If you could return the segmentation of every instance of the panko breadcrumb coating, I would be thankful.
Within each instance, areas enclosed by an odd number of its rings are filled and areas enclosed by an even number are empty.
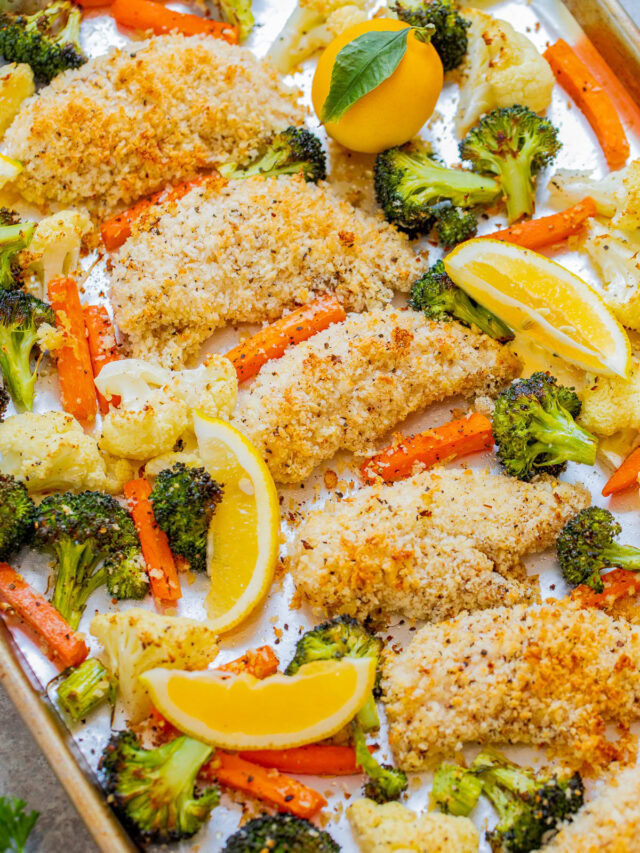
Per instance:
[[[419,770],[436,764],[443,758],[455,755],[465,743],[514,743],[547,745],[569,765],[590,772],[614,760],[634,757],[637,745],[627,729],[640,715],[640,636],[633,627],[594,608],[582,609],[568,598],[535,608],[521,605],[476,612],[422,628],[404,651],[389,663],[382,688],[389,725],[389,741],[397,762],[405,770]],[[606,740],[606,725],[619,726],[618,742]]]
[[[500,387],[518,375],[520,364],[512,353],[485,335],[477,334],[455,323],[428,322],[422,313],[386,308],[348,316],[346,320],[289,349],[282,358],[266,363],[250,389],[239,393],[235,423],[261,451],[276,481],[283,483],[301,482],[317,464],[332,457],[341,448],[361,455],[371,449],[371,443],[412,413],[455,394],[469,395]]]
[[[66,206],[83,205],[99,218],[169,183],[185,179],[228,159],[243,161],[257,154],[260,141],[275,131],[304,122],[304,110],[295,103],[299,94],[283,85],[273,67],[255,58],[250,51],[207,36],[171,35],[125,46],[90,60],[80,68],[59,75],[35,97],[25,101],[4,139],[7,153],[23,162],[24,170],[15,183],[16,189],[29,201],[42,206],[51,202]]]
[[[407,617],[439,621],[463,611],[520,603],[537,598],[537,579],[528,579],[521,556],[550,547],[568,520],[591,502],[588,490],[549,478],[535,483],[525,483],[510,477],[469,470],[442,469],[421,473],[411,479],[393,484],[368,486],[342,501],[330,500],[318,511],[312,513],[298,529],[289,565],[300,592],[315,607],[332,614],[341,612],[361,619],[397,612]]]
[[[320,292],[334,291],[347,309],[359,311],[390,302],[394,289],[407,290],[421,272],[421,265],[405,237],[381,219],[360,212],[338,198],[326,184],[316,186],[296,176],[212,181],[188,194],[158,218],[157,212],[142,220],[113,260],[111,296],[117,321],[134,355],[154,359],[175,367],[197,354],[198,348],[216,328],[233,321],[259,322],[279,318],[284,308],[309,301]]]

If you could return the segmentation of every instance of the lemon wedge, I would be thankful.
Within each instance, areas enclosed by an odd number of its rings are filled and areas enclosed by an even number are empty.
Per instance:
[[[375,682],[376,664],[373,658],[346,659],[313,662],[304,666],[293,676],[277,674],[261,680],[247,673],[232,675],[214,670],[194,672],[155,668],[140,676],[140,680],[148,690],[155,707],[182,732],[210,744],[227,749],[271,749],[298,746],[318,741],[335,734],[355,716],[367,700]]]
[[[497,315],[517,332],[569,362],[593,373],[626,377],[629,371],[631,348],[626,332],[597,292],[572,272],[542,255],[515,245],[488,239],[475,239],[461,244],[444,259],[445,267],[451,279],[469,295]]]
[[[16,178],[23,170],[23,166],[21,162],[5,155],[0,154],[0,187]]]
[[[272,583],[279,550],[280,517],[278,497],[272,477],[256,448],[236,429],[226,422],[197,412],[194,416],[194,427],[198,442],[199,454],[209,474],[224,486],[224,495],[210,523],[207,562],[211,584],[206,603],[209,627],[221,633],[236,626],[259,604]]]

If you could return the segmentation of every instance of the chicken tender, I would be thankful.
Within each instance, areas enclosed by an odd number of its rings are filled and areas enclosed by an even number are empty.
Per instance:
[[[569,519],[591,502],[587,489],[550,479],[528,484],[509,477],[467,470],[442,470],[424,472],[407,481],[364,488],[342,501],[330,500],[318,511],[311,514],[299,529],[289,563],[298,588],[313,606],[332,613],[343,613],[363,619],[382,614],[399,613],[407,617],[438,621],[465,611],[535,600],[538,580],[528,579],[521,556],[549,548]]]
[[[581,770],[598,769],[613,760],[633,757],[638,745],[626,729],[640,717],[640,634],[625,621],[617,621],[595,608],[582,609],[568,598],[531,609],[521,605],[461,615],[454,619],[422,628],[408,647],[388,665],[382,690],[390,725],[389,740],[397,762],[405,770],[419,770],[437,763],[442,758],[456,754],[466,742],[546,744],[569,765]],[[619,741],[607,741],[605,728],[609,724],[620,726]]]
[[[514,354],[487,336],[475,333],[455,323],[430,322],[420,313],[389,308],[353,315],[287,351],[281,359],[265,364],[249,391],[240,391],[235,423],[261,451],[275,479],[282,483],[300,482],[310,474],[314,467],[342,448],[361,455],[371,449],[371,443],[413,412],[457,394],[468,395],[500,387],[518,375],[520,365]]]
[[[172,35],[129,45],[88,61],[83,67],[61,74],[35,97],[26,101],[5,136],[6,153],[23,162],[24,170],[14,185],[26,199],[38,205],[86,206],[98,218],[169,183],[193,177],[197,171],[231,159],[242,161],[256,155],[263,137],[304,121],[304,109],[296,104],[299,93],[284,86],[271,66],[255,58],[250,51],[211,37]]]
[[[316,294],[333,290],[348,309],[360,311],[389,303],[394,289],[407,290],[423,269],[405,237],[378,216],[371,216],[340,200],[327,185],[306,184],[300,176],[210,182],[186,195],[163,216],[152,215],[141,222],[113,260],[111,296],[118,322],[134,355],[158,360],[175,368],[198,353],[199,346],[218,326],[237,321],[258,322],[279,318],[285,307],[311,300]]]

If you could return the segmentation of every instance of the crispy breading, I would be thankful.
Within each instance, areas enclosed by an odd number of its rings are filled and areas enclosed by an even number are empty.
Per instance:
[[[341,448],[361,455],[371,450],[371,443],[412,413],[453,395],[468,395],[501,387],[518,375],[520,364],[512,352],[485,335],[474,333],[456,323],[429,322],[420,312],[388,308],[348,316],[343,323],[334,325],[289,350],[278,360],[265,364],[249,391],[241,391],[234,423],[258,446],[277,482],[299,482],[309,475],[317,464],[332,457]]]
[[[27,200],[43,206],[50,201],[65,206],[85,206],[98,217],[170,183],[185,179],[228,159],[244,160],[256,154],[261,140],[275,131],[304,122],[304,109],[296,103],[299,93],[283,85],[273,67],[255,58],[250,51],[207,36],[171,35],[125,46],[90,60],[80,68],[60,75],[34,98],[26,100],[4,139],[8,154],[23,162],[24,170],[14,185]]]
[[[197,353],[200,344],[217,328],[228,322],[273,320],[281,315],[284,308],[309,301],[320,292],[334,291],[347,309],[359,311],[389,303],[394,289],[407,290],[423,268],[404,236],[379,217],[366,214],[339,199],[327,185],[308,184],[298,176],[212,182],[191,192],[160,217],[156,212],[143,220],[113,260],[111,295],[119,327],[126,334],[133,355],[160,360],[174,368]]]
[[[635,757],[637,743],[626,729],[640,714],[640,634],[625,621],[617,621],[595,608],[582,609],[568,598],[547,603],[539,608],[520,605],[475,612],[422,628],[405,650],[388,664],[383,686],[389,728],[389,740],[397,762],[404,770],[418,770],[435,764],[444,757],[454,755],[467,742],[546,744],[569,765],[588,773],[613,761]],[[620,735],[617,741],[606,740],[606,725],[619,725]]]
[[[527,577],[521,556],[548,548],[569,519],[591,502],[588,490],[549,478],[529,484],[504,476],[458,469],[439,469],[390,485],[368,486],[342,501],[331,499],[318,511],[312,513],[298,529],[289,564],[299,590],[313,606],[330,613],[343,613],[363,619],[396,612],[408,617],[436,621],[454,616],[459,612],[535,600],[537,593],[537,579]]]

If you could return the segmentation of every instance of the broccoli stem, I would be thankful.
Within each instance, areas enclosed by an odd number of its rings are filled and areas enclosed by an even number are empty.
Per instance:
[[[51,601],[54,606],[65,618],[73,630],[77,629],[89,595],[106,582],[107,572],[103,567],[91,575],[91,570],[101,555],[95,553],[92,542],[77,543],[64,538],[56,543],[55,548],[58,564],[56,583]]]
[[[483,789],[483,783],[474,772],[459,766],[442,764],[436,772],[434,778],[431,796],[433,801],[445,814],[468,817],[477,804]]]
[[[453,297],[453,303],[449,312],[459,319],[471,325],[477,326],[480,330],[496,340],[513,340],[513,331],[495,315],[479,304],[473,302],[465,292],[459,289]]]
[[[361,708],[357,715],[358,721],[365,732],[379,729],[380,725],[380,722],[375,700],[373,693],[370,693],[365,705]]]
[[[498,162],[503,189],[506,196],[507,215],[510,223],[519,219],[524,215],[532,216],[533,210],[533,202],[534,192],[530,168],[523,164],[521,158],[506,157]]]
[[[32,411],[36,376],[36,371],[31,372],[31,353],[38,339],[36,328],[21,329],[0,326],[0,367],[10,394],[18,409]]]
[[[614,542],[602,550],[601,556],[607,567],[616,567],[633,571],[640,571],[640,548],[627,545],[621,545]]]
[[[212,747],[192,738],[184,737],[182,743],[169,757],[162,769],[162,774],[164,785],[167,789],[176,793],[175,806],[177,813],[180,832],[191,833],[197,830],[199,824],[194,825],[194,821],[188,806],[188,802],[193,800],[193,791],[196,778],[202,766],[214,752]]]
[[[77,667],[62,681],[57,690],[57,697],[60,707],[76,722],[83,719],[103,702],[113,696],[113,689],[110,677],[105,668],[96,658],[89,658]]]
[[[547,466],[572,461],[591,465],[595,464],[597,445],[596,438],[576,423],[571,416],[567,417],[557,406],[553,413],[549,413],[540,407],[536,414],[531,426],[531,433],[537,442],[531,444],[528,450],[531,460],[544,454],[544,465]]]

